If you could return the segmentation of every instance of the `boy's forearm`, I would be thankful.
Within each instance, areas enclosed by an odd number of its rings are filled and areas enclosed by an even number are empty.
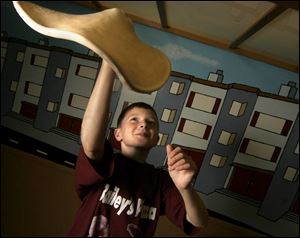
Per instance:
[[[180,190],[181,195],[184,201],[185,206],[187,215],[187,220],[196,227],[198,227],[203,228],[207,226],[208,220],[208,213],[206,208],[202,200],[195,190],[190,186],[190,187],[186,189]]]
[[[106,133],[108,116],[109,112],[110,102],[114,80],[115,75],[113,71],[109,65],[103,60],[101,68],[96,80],[95,84],[87,105],[84,115],[81,128],[81,139],[83,147],[85,152],[91,159],[95,159],[102,156],[104,148],[104,144]]]

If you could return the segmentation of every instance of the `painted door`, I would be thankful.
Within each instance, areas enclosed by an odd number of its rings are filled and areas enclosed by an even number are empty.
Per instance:
[[[36,118],[37,112],[37,105],[35,105],[31,103],[24,101],[22,101],[21,106],[20,114],[24,116],[34,120]]]
[[[247,191],[247,195],[256,200],[261,201],[263,200],[268,189],[272,179],[272,176],[273,175],[255,171],[252,174],[251,182],[250,183]]]
[[[202,165],[203,160],[205,155],[205,151],[199,150],[190,149],[186,148],[183,148],[184,152],[188,155],[192,157],[192,158],[196,164],[197,168],[198,169],[196,174],[198,174],[199,171]]]
[[[72,133],[75,134],[80,135],[80,131],[81,127],[82,119],[73,117],[68,115],[62,114],[61,114],[59,119],[58,126],[59,128]]]
[[[299,193],[296,194],[298,195],[296,195],[293,203],[290,210],[292,211],[290,212],[292,212],[299,215]]]
[[[229,190],[243,195],[247,195],[247,189],[249,185],[251,180],[252,172],[249,170],[242,168],[235,167],[233,173],[229,187]]]
[[[267,173],[261,172],[239,167],[235,167],[228,188],[231,191],[250,197],[256,200],[261,201],[263,200],[268,189],[272,179],[272,175]]]

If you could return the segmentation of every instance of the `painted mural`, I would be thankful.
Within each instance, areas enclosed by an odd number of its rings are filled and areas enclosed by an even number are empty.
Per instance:
[[[112,132],[116,125],[117,118],[123,107],[135,101],[143,101],[154,106],[160,120],[160,139],[156,147],[150,153],[147,162],[164,169],[166,156],[165,146],[169,143],[180,146],[193,158],[199,169],[193,185],[200,194],[212,215],[221,215],[223,219],[228,219],[273,236],[299,236],[299,123],[298,74],[258,62],[169,34],[136,24],[136,30],[143,40],[163,50],[171,58],[173,70],[167,82],[161,89],[151,94],[143,94],[132,91],[115,79],[110,110],[110,121],[107,130],[107,137],[118,151],[119,146],[112,136]],[[74,168],[80,145],[80,129],[82,118],[98,72],[101,66],[101,59],[91,51],[75,44],[65,45],[56,40],[35,33],[18,18],[11,4],[1,2],[1,131],[7,133],[3,142]],[[14,26],[23,28],[22,34],[17,32]],[[230,59],[242,65],[231,65]]]

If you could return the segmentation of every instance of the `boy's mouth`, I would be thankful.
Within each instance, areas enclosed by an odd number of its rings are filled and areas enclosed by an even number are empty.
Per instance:
[[[150,136],[149,133],[145,132],[139,132],[134,135],[145,137],[148,138]]]

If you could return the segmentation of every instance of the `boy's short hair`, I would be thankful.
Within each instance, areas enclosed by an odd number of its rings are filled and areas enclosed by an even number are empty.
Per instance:
[[[157,115],[153,107],[150,105],[146,103],[142,102],[135,102],[137,103],[133,103],[128,106],[127,107],[123,109],[118,118],[117,122],[117,126],[119,127],[122,121],[127,113],[128,112],[132,109],[135,108],[143,108],[149,110],[151,110],[155,115],[157,119]]]

